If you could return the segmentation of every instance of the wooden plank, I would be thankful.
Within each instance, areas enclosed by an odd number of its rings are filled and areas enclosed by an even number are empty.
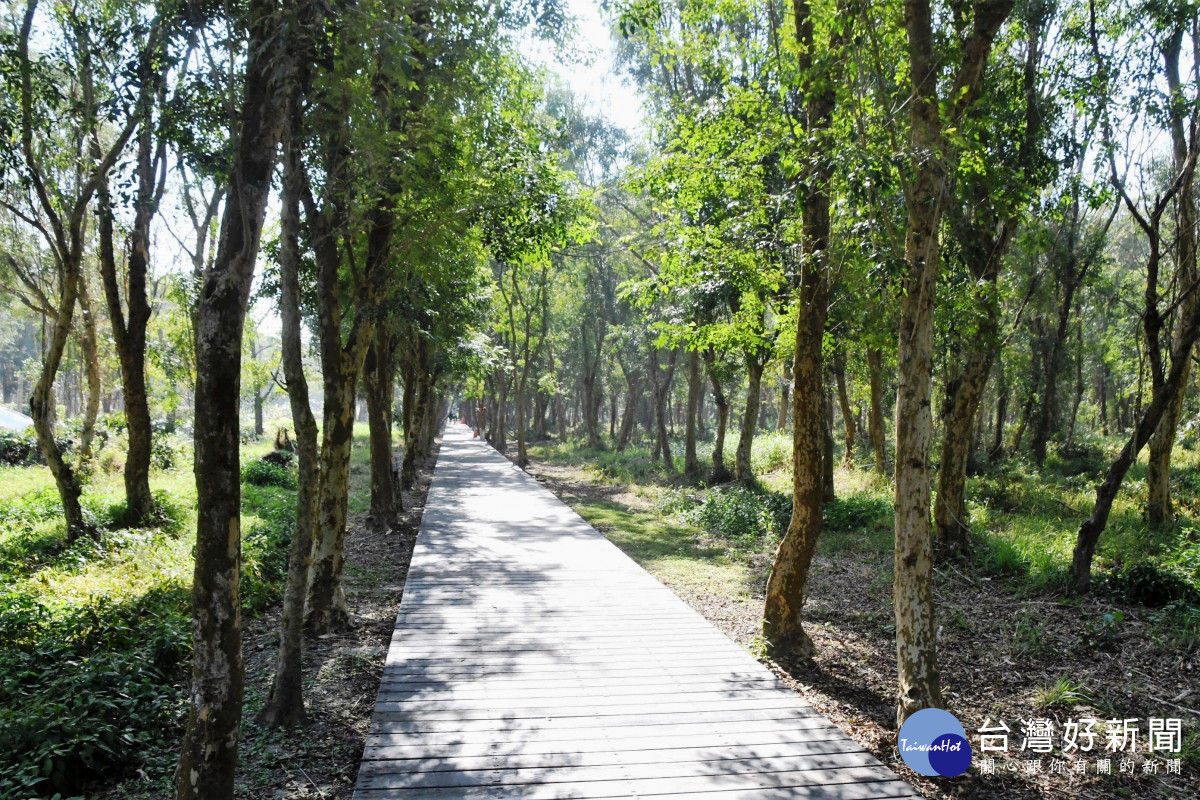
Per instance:
[[[653,736],[633,737],[612,741],[601,738],[536,741],[495,741],[484,743],[464,743],[451,748],[445,745],[413,744],[380,744],[386,740],[386,734],[368,736],[363,760],[420,759],[434,757],[470,757],[607,752],[614,751],[627,752],[656,749],[703,748],[717,754],[736,746],[790,745],[818,741],[843,741],[844,735],[831,725],[825,728],[804,730],[740,732],[733,736],[714,730],[703,734],[679,735],[670,738]]]
[[[520,720],[503,730],[468,730],[454,729],[463,726],[449,725],[442,731],[422,731],[401,733],[389,726],[372,735],[372,741],[378,746],[404,746],[424,744],[489,744],[501,739],[512,741],[506,734],[520,732],[522,742],[549,742],[592,741],[600,737],[606,740],[707,735],[714,732],[714,723],[707,720],[687,720],[673,714],[669,720],[660,715],[655,724],[640,724],[635,720],[612,722],[604,718],[581,720],[577,718],[532,718]],[[810,730],[815,738],[818,731],[834,728],[824,717],[815,714],[807,717],[740,719],[735,714],[720,724],[717,732],[722,735],[733,733],[774,733],[790,735]]]
[[[756,772],[680,777],[636,779],[632,778],[568,783],[547,782],[517,785],[412,788],[404,791],[403,796],[409,800],[430,800],[453,797],[462,800],[490,800],[494,798],[519,798],[523,800],[559,800],[563,798],[593,799],[623,797],[649,797],[666,794],[687,795],[713,791],[811,788],[815,793],[806,796],[817,798],[873,797],[871,793],[860,795],[857,791],[870,790],[872,783],[887,783],[896,780],[896,776],[881,765],[833,770],[812,770],[781,772]],[[848,794],[829,794],[837,785],[849,785],[853,787]],[[387,786],[375,788],[368,785],[362,787],[362,792],[394,790]]]
[[[474,720],[433,720],[403,715],[375,720],[370,732],[391,734],[488,731],[495,736],[513,736],[528,730],[581,730],[591,728],[602,729],[610,725],[644,728],[648,734],[653,734],[662,726],[686,722],[694,722],[712,725],[761,720],[794,720],[820,716],[816,710],[806,706],[789,706],[781,708],[740,710],[734,713],[722,712],[700,712],[660,714],[650,710],[634,714],[599,717],[549,717],[503,720],[492,717]]]
[[[491,754],[479,756],[441,754],[424,758],[364,760],[362,769],[367,775],[397,772],[422,773],[503,769],[552,769],[560,767],[600,766],[624,764],[668,764],[676,762],[713,761],[747,761],[794,756],[862,753],[858,745],[844,737],[825,740],[808,740],[769,744],[744,744],[715,749],[707,747],[668,747],[625,750],[610,749],[587,752],[519,753]]]
[[[912,790],[765,669],[535,482],[487,448],[452,428],[444,441],[386,662],[354,797],[364,800],[456,798],[640,798],[733,800],[781,797],[838,800],[915,797]]]
[[[536,784],[591,783],[632,780],[640,781],[712,777],[739,776],[755,773],[819,772],[826,776],[841,777],[849,770],[871,769],[871,778],[887,777],[880,774],[876,761],[865,752],[823,756],[794,756],[746,761],[673,761],[668,763],[597,766],[560,766],[552,769],[518,768],[424,774],[404,772],[370,772],[363,776],[360,786],[365,789],[392,789],[509,786]]]

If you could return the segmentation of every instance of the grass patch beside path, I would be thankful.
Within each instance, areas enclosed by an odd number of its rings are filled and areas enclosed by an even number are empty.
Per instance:
[[[150,480],[164,514],[158,526],[134,529],[124,526],[123,482],[120,473],[99,468],[85,488],[83,500],[100,534],[67,547],[59,502],[46,467],[0,467],[0,721],[0,800],[52,795],[148,799],[168,796],[186,712],[185,689],[191,652],[190,608],[196,497],[187,442],[180,436],[175,469],[154,471]],[[326,641],[310,647],[309,699],[319,724],[304,737],[257,731],[247,721],[238,798],[273,797],[296,776],[303,790],[349,798],[374,697],[415,528],[418,510],[408,518],[412,535],[351,536],[346,577],[353,610],[364,615],[360,632],[347,637],[344,649]],[[260,706],[274,663],[278,623],[275,607],[282,589],[295,506],[295,489],[286,480],[249,483],[261,470],[242,475],[243,608],[248,665],[245,720]],[[365,426],[359,426],[351,471],[351,511],[362,512],[369,501],[369,460]],[[270,437],[241,447],[244,466],[274,449]],[[376,567],[361,581],[355,570],[360,563]],[[387,585],[381,595],[370,579],[380,575]],[[345,724],[321,723],[328,717],[345,718]],[[320,786],[302,778],[301,770],[315,777]]]

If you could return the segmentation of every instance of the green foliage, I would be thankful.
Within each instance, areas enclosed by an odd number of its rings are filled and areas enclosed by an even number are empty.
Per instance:
[[[1151,606],[1162,607],[1176,601],[1200,605],[1200,591],[1195,582],[1195,575],[1188,576],[1178,565],[1159,563],[1148,559],[1136,562],[1122,569],[1112,571],[1106,577],[1107,588],[1127,602]]]
[[[243,488],[243,582],[242,586],[243,604],[248,611],[254,612],[278,600],[280,588],[286,576],[289,545],[295,520],[295,492],[265,486],[248,486]]]
[[[24,466],[37,463],[40,458],[40,452],[33,427],[20,432],[6,429],[0,430],[0,464],[12,466]]]
[[[21,797],[34,793],[77,791],[87,779],[136,765],[147,748],[164,746],[182,707],[182,665],[190,647],[188,592],[182,587],[169,587],[140,596],[115,598],[99,595],[80,607],[55,608],[14,590],[0,595],[0,638],[6,642],[0,654],[0,797]]]
[[[30,573],[48,566],[63,568],[80,568],[100,557],[132,547],[158,535],[174,535],[180,533],[186,513],[179,499],[167,491],[154,491],[155,509],[153,518],[136,525],[128,512],[123,495],[105,494],[85,494],[82,501],[86,518],[100,534],[97,538],[85,537],[67,545],[60,497],[53,487],[45,487],[34,492],[0,502],[0,575],[14,576]]]
[[[783,431],[772,432],[755,436],[751,460],[752,470],[756,476],[779,471],[790,471],[792,459],[792,445],[791,434]]]
[[[272,486],[295,489],[297,485],[297,474],[295,469],[268,460],[264,458],[248,462],[243,465],[241,471],[241,479],[243,483],[259,486]]]
[[[755,550],[763,548],[766,543],[783,535],[787,528],[791,513],[791,499],[782,495],[740,486],[733,486],[728,488],[709,490],[703,501],[689,512],[690,519],[710,534],[733,543],[740,549]]]
[[[1107,652],[1119,652],[1121,648],[1120,637],[1125,617],[1124,612],[1117,610],[1109,610],[1096,617],[1089,620],[1085,623],[1079,636],[1078,644],[1081,649],[1088,651],[1097,650]]]
[[[1052,684],[1038,688],[1033,695],[1036,706],[1039,710],[1045,711],[1056,705],[1093,704],[1092,700],[1087,693],[1084,684],[1080,682],[1074,682],[1065,676],[1059,678]]]
[[[1046,647],[1045,636],[1047,627],[1039,621],[1035,613],[1026,610],[1019,614],[1013,626],[1012,639],[1012,652],[1017,655],[1035,655],[1041,653]]]

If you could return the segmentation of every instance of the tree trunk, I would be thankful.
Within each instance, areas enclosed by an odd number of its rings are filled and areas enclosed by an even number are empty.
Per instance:
[[[1004,428],[1007,416],[1007,408],[1009,397],[1009,387],[1002,367],[999,377],[998,393],[992,444],[988,454],[990,460],[995,460],[1004,454]]]
[[[688,351],[688,385],[686,427],[685,436],[685,455],[684,476],[692,480],[701,473],[701,467],[696,453],[697,423],[700,398],[703,392],[703,388],[699,353],[695,351]]]
[[[426,417],[430,412],[428,408],[429,396],[427,370],[427,345],[422,337],[417,336],[412,345],[412,361],[406,382],[406,404],[410,405],[406,412],[405,446],[401,470],[400,482],[402,490],[409,491],[415,486],[418,468],[421,462],[421,433]],[[412,387],[411,398],[407,390],[409,383]],[[498,405],[504,405],[502,400]]]
[[[636,420],[636,416],[641,394],[641,380],[635,376],[629,383],[624,406],[620,430],[616,443],[616,452],[624,452],[630,441]]]
[[[1047,446],[1057,417],[1058,405],[1058,374],[1062,369],[1067,338],[1075,293],[1083,277],[1083,272],[1070,265],[1066,267],[1068,277],[1058,311],[1057,323],[1043,367],[1044,371],[1043,391],[1036,408],[1036,413],[1030,446],[1035,462],[1039,467],[1043,465],[1047,454]]]
[[[256,437],[261,438],[264,434],[263,407],[263,397],[256,391],[253,398],[254,430]]]
[[[1077,329],[1077,351],[1075,360],[1076,378],[1071,408],[1064,445],[1068,449],[1072,448],[1074,438],[1078,414],[1085,388],[1083,374],[1083,353],[1082,324]]]
[[[875,471],[880,475],[887,475],[887,460],[885,422],[883,407],[883,372],[881,351],[876,348],[868,348],[867,353],[869,372],[870,394],[869,432],[874,458]]]
[[[742,420],[739,442],[735,452],[734,479],[740,481],[750,481],[754,479],[751,464],[752,447],[757,425],[760,402],[761,382],[764,366],[758,355],[746,355],[747,381],[746,405]]]
[[[656,449],[661,453],[666,474],[670,476],[675,475],[675,466],[670,450],[667,427],[667,406],[678,354],[676,348],[670,351],[665,371],[659,368],[657,349],[652,345],[650,351],[650,370],[652,382],[654,405],[654,412],[657,434]]]
[[[1171,125],[1175,171],[1185,173],[1175,203],[1175,251],[1177,295],[1182,298],[1176,313],[1176,320],[1188,320],[1199,303],[1193,288],[1191,294],[1183,297],[1188,287],[1195,287],[1197,276],[1197,212],[1194,191],[1194,166],[1188,166],[1188,144],[1185,132],[1185,124],[1177,104],[1171,103]],[[1169,525],[1176,521],[1170,491],[1171,458],[1190,373],[1192,351],[1184,351],[1183,377],[1175,392],[1168,396],[1162,418],[1155,433],[1150,439],[1147,476],[1148,494],[1147,519],[1153,525]],[[1180,97],[1179,55],[1180,44],[1171,36],[1164,50],[1169,88],[1174,97]],[[1186,326],[1176,322],[1173,350],[1177,353]]]
[[[392,414],[394,399],[394,344],[389,330],[382,324],[377,327],[373,343],[368,351],[363,376],[363,381],[367,404],[370,436],[371,488],[371,505],[370,516],[374,524],[382,529],[391,529],[403,508],[394,461],[392,430]]]
[[[809,571],[822,526],[825,489],[824,471],[826,418],[822,348],[828,311],[829,285],[827,251],[831,227],[829,214],[831,166],[822,160],[806,182],[802,210],[802,238],[806,264],[800,272],[799,302],[793,363],[792,410],[793,477],[792,482],[793,509],[787,530],[777,550],[767,582],[763,619],[763,633],[773,657],[811,658],[816,649],[801,623]],[[825,133],[830,127],[836,99],[833,76],[824,76],[822,91],[807,85],[806,114],[811,133]],[[795,5],[796,33],[800,48],[801,74],[813,81],[814,30],[808,4],[800,0]],[[843,33],[831,34],[830,50],[836,51],[850,33],[848,24]]]
[[[353,430],[356,407],[359,360],[341,353],[341,332],[332,346],[339,351],[334,369],[325,369],[323,420],[321,431],[320,465],[316,525],[306,612],[306,627],[317,635],[350,628],[349,612],[342,583],[342,574],[347,517],[350,462],[353,444]]]
[[[102,387],[99,348],[95,314],[88,290],[86,276],[80,273],[79,299],[80,315],[83,330],[80,337],[86,389],[86,393],[78,461],[81,470],[89,472],[93,455],[92,446],[95,434],[95,424],[99,414]]]
[[[845,377],[846,358],[844,352],[838,352],[833,368],[840,411],[844,424],[844,432],[845,450],[843,456],[843,465],[848,469],[852,469],[855,463],[854,456],[857,434],[857,421],[850,406]]]
[[[724,461],[724,445],[727,429],[730,404],[717,376],[717,367],[715,358],[711,351],[705,351],[706,369],[710,382],[717,413],[717,421],[714,446],[712,457],[713,468],[710,477],[710,483],[715,484],[725,483],[731,478]]]
[[[967,552],[969,545],[965,493],[967,470],[971,449],[971,422],[980,404],[992,365],[993,353],[990,347],[971,350],[967,356],[960,375],[947,384],[943,416],[943,429],[938,485],[934,514],[938,542],[948,551],[959,554]]]
[[[600,435],[599,415],[601,402],[601,397],[597,381],[597,375],[595,367],[590,364],[585,364],[585,369],[582,378],[582,396],[584,421],[588,439],[587,446],[592,449],[600,449],[603,445]]]
[[[789,381],[780,387],[779,415],[776,426],[777,432],[784,432],[788,430],[791,413],[791,385]],[[785,379],[790,381],[791,379],[789,374]]]
[[[294,95],[289,102],[292,132],[284,168],[279,265],[280,275],[281,359],[296,437],[295,448],[298,466],[297,510],[289,552],[288,570],[281,609],[279,650],[272,684],[263,707],[255,719],[257,724],[271,726],[306,725],[307,719],[303,701],[302,662],[304,609],[310,558],[314,535],[319,478],[317,425],[310,406],[309,391],[303,367],[299,281],[300,247],[299,195],[300,191],[298,124],[300,100]]]
[[[64,514],[67,542],[74,542],[84,535],[92,533],[91,527],[85,522],[80,502],[81,488],[75,472],[67,461],[56,436],[56,406],[53,386],[65,349],[77,296],[78,271],[65,274],[58,307],[58,315],[54,318],[52,332],[45,350],[41,374],[34,388],[30,402],[31,414],[40,447],[57,487]]]
[[[243,689],[240,582],[241,564],[239,429],[240,366],[243,329],[283,117],[280,85],[285,37],[276,29],[286,26],[270,3],[251,0],[248,11],[249,35],[240,118],[216,256],[204,280],[195,311],[195,471],[197,487],[197,525],[193,587],[193,661],[188,721],[175,778],[176,800],[225,800],[233,796]]]
[[[833,416],[833,401],[827,392],[823,407],[824,412],[823,429],[823,460],[822,464],[823,474],[824,499],[826,503],[831,503],[836,499],[835,482],[835,451],[832,422]]]

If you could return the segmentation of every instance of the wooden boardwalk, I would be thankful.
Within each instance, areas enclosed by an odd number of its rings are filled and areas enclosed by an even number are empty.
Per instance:
[[[824,798],[843,800],[921,796],[905,784],[529,476],[471,436],[466,428],[453,423],[447,429],[403,596],[355,791],[357,800],[392,798],[641,798],[727,800],[734,798]]]

